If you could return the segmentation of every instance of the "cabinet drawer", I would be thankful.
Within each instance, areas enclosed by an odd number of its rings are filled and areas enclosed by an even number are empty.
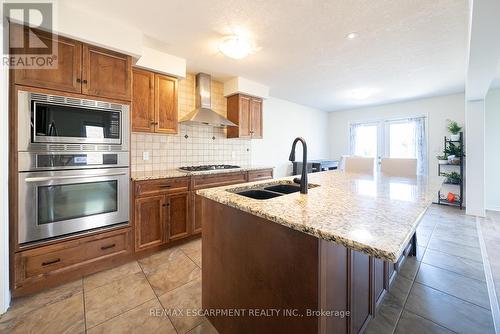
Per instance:
[[[100,236],[95,236],[38,248],[22,252],[17,254],[20,258],[22,274],[21,280],[55,271],[61,271],[75,269],[81,266],[109,257],[125,253],[129,251],[129,229],[123,231],[106,233]]]
[[[141,181],[135,181],[135,196],[143,196],[154,195],[162,193],[166,193],[187,192],[189,187],[189,178],[172,178],[168,179],[164,179]]]
[[[268,169],[264,170],[248,171],[248,182],[257,181],[261,180],[272,179],[273,177],[273,170],[271,169]]]
[[[197,190],[199,189],[208,188],[227,185],[242,183],[247,182],[246,173],[242,172],[236,173],[228,173],[211,175],[195,176],[193,178],[193,189]]]

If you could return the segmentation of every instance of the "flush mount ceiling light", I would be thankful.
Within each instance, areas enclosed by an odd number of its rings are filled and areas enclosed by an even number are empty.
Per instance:
[[[379,92],[379,90],[374,88],[357,88],[359,89],[354,89],[348,92],[347,95],[350,98],[358,100],[362,100],[367,99]]]
[[[358,33],[354,32],[350,32],[352,33],[348,33],[345,37],[346,39],[351,40],[356,38],[357,36],[358,38]]]
[[[250,39],[247,37],[239,35],[232,35],[226,37],[220,42],[219,46],[219,50],[226,56],[235,59],[241,59],[249,55],[255,51],[255,47]]]

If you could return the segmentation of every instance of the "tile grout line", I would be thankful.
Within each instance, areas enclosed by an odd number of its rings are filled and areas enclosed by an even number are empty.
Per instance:
[[[392,333],[395,333],[401,319],[403,313],[406,309],[406,305],[412,290],[415,284],[415,283],[422,284],[418,282],[416,282],[416,278],[420,269],[420,266],[422,262],[417,260],[419,263],[417,271],[415,276],[413,280],[412,278],[412,283],[407,296],[406,296],[402,309]],[[436,323],[436,322],[421,315],[407,310],[407,312],[413,313],[422,318],[454,333],[457,333],[447,327],[446,327],[441,324]],[[438,224],[439,223],[436,223],[433,228],[428,242],[425,247],[424,253],[422,257],[422,261],[427,251],[430,240]],[[441,291],[430,287],[430,288],[441,292]],[[417,245],[416,245],[418,248],[418,238],[417,241]]]
[[[422,260],[420,262],[428,266],[430,266],[447,272],[455,274],[464,278],[466,278],[480,282],[486,283],[485,282],[485,280],[482,280],[468,276],[465,275],[461,273],[453,271],[449,269],[441,267],[437,265],[425,262]],[[443,253],[449,256],[455,256],[449,254]],[[477,263],[479,263],[478,261]]]
[[[166,310],[162,303],[161,302],[158,295],[153,287],[150,282],[146,274],[145,273],[143,268],[140,262],[138,260],[137,262],[145,278],[153,292],[155,296],[155,297],[163,311],[166,312]],[[176,333],[180,334],[169,315],[167,313],[167,318],[170,323],[174,329]],[[171,290],[172,291],[176,289]]]
[[[86,311],[85,293],[84,280],[85,275],[84,277],[81,278],[82,286],[82,293],[83,303],[84,321],[84,333],[87,333],[87,328]]]
[[[490,300],[491,312],[495,333],[500,333],[500,310],[496,293],[492,274],[486,247],[483,236],[482,229],[480,222],[479,217],[476,217],[476,226],[480,245],[481,253],[483,261],[484,272],[486,277],[486,281],[489,299]]]
[[[412,282],[410,288],[402,306],[401,311],[394,327],[392,333],[396,333],[395,332],[399,324],[401,318],[405,310],[407,301],[414,286],[416,277],[420,268],[421,263],[422,262],[417,260],[418,264],[419,263],[415,277],[411,280]],[[422,256],[422,261],[428,248],[428,245],[432,236],[437,225],[437,222],[433,227],[428,240],[424,248],[425,248],[424,252]],[[413,246],[416,247],[418,252],[418,236],[416,241],[417,241],[416,245]],[[397,274],[400,275],[399,271]],[[405,262],[408,260],[406,258]],[[417,258],[416,255],[415,258]],[[417,228],[418,230],[418,225]],[[415,232],[416,234],[416,229]]]

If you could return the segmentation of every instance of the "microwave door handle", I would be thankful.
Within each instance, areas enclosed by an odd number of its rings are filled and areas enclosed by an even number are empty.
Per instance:
[[[128,174],[123,172],[121,173],[115,173],[100,175],[89,175],[81,176],[83,175],[67,176],[57,176],[37,177],[30,177],[25,179],[25,182],[37,182],[55,180],[67,179],[84,178],[88,177],[90,178],[94,177],[98,177],[119,176]]]

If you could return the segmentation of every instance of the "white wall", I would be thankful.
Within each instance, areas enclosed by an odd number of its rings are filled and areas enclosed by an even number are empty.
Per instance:
[[[500,89],[495,89],[488,92],[485,103],[485,154],[485,203],[486,209],[500,211],[500,176],[499,171],[500,167]]]
[[[8,308],[10,299],[9,288],[9,256],[8,247],[9,243],[8,230],[8,72],[2,61],[0,68],[0,314],[4,313]],[[3,21],[0,25],[0,49],[3,45]],[[0,17],[4,17],[3,16],[0,9]],[[0,4],[1,7],[3,0]]]
[[[485,99],[474,101],[466,101],[466,128],[467,134],[465,138],[466,160],[465,180],[467,185],[466,190],[466,214],[484,217],[485,215]]]
[[[429,168],[429,173],[437,173],[437,162],[436,155],[443,152],[443,137],[448,134],[446,128],[448,118],[456,121],[460,124],[464,124],[465,111],[464,102],[464,94],[455,94],[451,95],[428,98],[406,102],[335,112],[329,113],[329,125],[331,152],[330,156],[334,159],[338,159],[342,154],[349,154],[349,123],[354,122],[367,121],[427,115],[428,152]]]
[[[256,139],[252,140],[252,164],[272,165],[275,166],[275,177],[282,177],[287,175],[291,175],[292,169],[291,164],[288,160],[293,140],[297,137],[302,137],[306,140],[308,148],[308,159],[324,159],[329,158],[328,125],[328,113],[276,98],[271,97],[263,102],[263,126],[264,128],[263,139]],[[299,143],[296,149],[296,161],[302,160],[302,149]]]

